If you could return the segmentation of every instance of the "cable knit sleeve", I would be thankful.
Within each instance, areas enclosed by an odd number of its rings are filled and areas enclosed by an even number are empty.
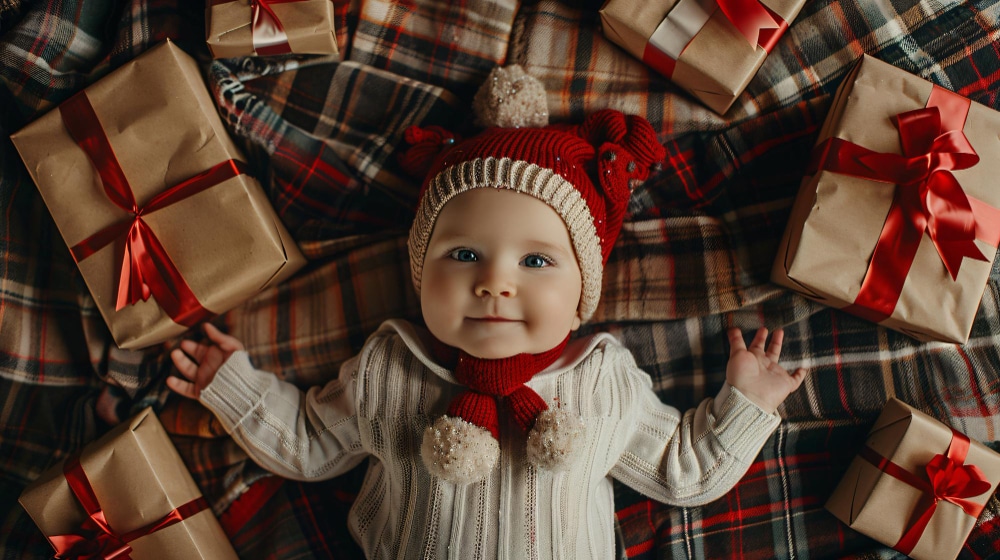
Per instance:
[[[662,403],[652,388],[651,378],[638,367],[630,353],[619,345],[606,348],[605,359],[614,362],[609,365],[617,370],[615,378],[626,385],[620,394],[629,401],[622,408],[621,424],[623,447],[616,463],[611,470],[611,476],[649,497],[668,504],[683,506],[701,505],[717,499],[729,491],[746,472],[765,442],[780,422],[779,416],[765,412],[738,390],[726,384],[715,399],[707,398],[695,408],[682,414],[675,408]]]
[[[279,380],[274,374],[254,369],[245,351],[235,353],[226,361],[210,384],[201,392],[200,401],[218,417],[234,440],[262,467],[283,477],[299,480],[315,480],[331,478],[347,471],[361,462],[366,455],[360,436],[354,399],[356,371],[359,359],[355,357],[343,364],[338,378],[321,387],[312,387],[306,393],[290,383]]]

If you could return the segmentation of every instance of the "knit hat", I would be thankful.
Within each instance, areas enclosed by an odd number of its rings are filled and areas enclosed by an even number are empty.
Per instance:
[[[509,189],[536,197],[554,209],[566,224],[582,275],[582,292],[579,311],[582,322],[588,320],[597,308],[601,293],[603,269],[618,235],[631,193],[630,181],[647,179],[651,165],[664,160],[665,152],[649,122],[641,117],[606,109],[592,114],[579,125],[554,125],[512,128],[492,127],[466,140],[440,127],[412,127],[406,130],[405,139],[411,146],[400,157],[401,164],[411,173],[425,177],[414,223],[411,227],[408,246],[413,285],[419,294],[424,258],[436,220],[446,203],[458,194],[477,188]],[[517,97],[521,91],[533,97],[537,89],[523,86],[513,91],[511,99],[495,94],[476,96],[518,107],[536,116],[543,111]],[[536,121],[494,110],[508,122]],[[500,85],[509,88],[510,81],[488,78],[485,87]],[[520,72],[521,81],[530,77]]]
[[[447,203],[458,194],[477,188],[507,189],[536,197],[555,210],[566,225],[583,279],[578,313],[582,322],[590,319],[597,307],[601,293],[603,269],[619,233],[631,192],[630,181],[646,179],[651,166],[666,157],[651,125],[645,119],[608,109],[596,112],[578,125],[547,125],[544,90],[539,82],[516,67],[495,70],[473,100],[478,123],[490,128],[466,140],[440,127],[409,127],[404,136],[410,147],[399,157],[404,169],[423,179],[417,212],[408,241],[413,285],[420,292],[423,263],[436,220]],[[583,421],[562,408],[553,409],[525,383],[561,355],[564,344],[540,355],[521,354],[500,360],[484,360],[466,356],[451,361],[457,379],[468,389],[452,400],[448,412],[425,430],[420,454],[432,475],[463,485],[484,478],[499,458],[497,415],[502,407],[527,435],[527,459],[538,468],[559,470],[569,465],[583,435]]]

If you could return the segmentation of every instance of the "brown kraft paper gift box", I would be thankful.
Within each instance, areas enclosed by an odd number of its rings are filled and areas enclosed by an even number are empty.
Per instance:
[[[307,54],[339,54],[335,32],[334,5],[331,0],[273,0],[255,3],[248,0],[206,0],[206,40],[214,58],[292,53]],[[257,19],[264,27],[253,28],[254,10],[260,11]],[[276,33],[274,18],[281,29]]]
[[[226,132],[194,60],[170,41],[152,48],[11,136],[78,265],[82,275],[117,345],[125,349],[143,348],[176,337],[201,320],[226,311],[293,274],[306,261],[280,221],[259,183],[249,173],[233,171],[246,163]],[[123,249],[139,224],[127,203],[114,202],[105,182],[116,160],[124,185],[140,208],[146,249],[158,243],[174,267],[174,274],[138,274],[126,265],[150,259],[128,259]],[[113,155],[94,158],[75,140],[68,127],[76,120],[87,121],[94,136],[104,136]],[[132,303],[121,305],[121,288],[168,285],[186,298],[171,312],[172,292],[154,291],[149,299],[131,298]],[[158,208],[152,202],[179,185],[188,185],[210,185]],[[101,232],[121,228],[112,239],[102,238]]]
[[[988,502],[1000,480],[1000,455],[979,442],[969,439],[932,417],[894,398],[889,398],[872,428],[861,452],[855,457],[826,503],[825,508],[850,527],[917,560],[943,560],[956,558],[974,526],[982,506]],[[942,492],[965,504],[971,513],[944,498],[933,505],[933,494],[926,487],[919,488],[904,481],[907,476],[896,469],[904,470],[919,479],[918,486],[931,484],[927,465],[943,460],[937,454],[953,457],[956,470],[938,480],[951,482],[950,490]],[[954,481],[961,479],[960,472],[974,467],[986,481],[978,481],[962,492]],[[918,521],[925,514],[931,516],[925,526],[920,527]]]
[[[603,32],[606,37],[674,82],[718,114],[724,114],[740,95],[757,72],[775,43],[805,4],[805,0],[761,0],[761,4],[780,26],[762,33],[757,45],[752,45],[719,8],[716,0],[608,0],[600,10]],[[662,53],[671,51],[679,55],[673,58]]]
[[[891,65],[865,55],[843,80],[819,135],[813,160],[796,198],[772,270],[771,280],[826,305],[842,309],[921,340],[966,343],[989,277],[998,242],[1000,191],[995,185],[1000,172],[1000,113],[969,101]],[[976,164],[949,172],[965,197],[975,208],[975,245],[984,260],[962,257],[954,280],[926,229],[915,226],[911,229],[912,258],[893,257],[878,251],[883,233],[893,231],[889,221],[905,188],[891,181],[880,182],[845,172],[834,172],[822,147],[842,141],[881,154],[902,154],[898,115],[925,107],[934,98],[965,103],[968,114],[963,123],[959,111],[941,109],[942,129],[947,128],[945,114],[960,115],[954,127],[934,140],[957,140],[951,130],[960,130],[979,158]],[[872,289],[866,283],[902,269],[909,263],[908,273],[889,292]],[[857,301],[871,302],[870,293],[892,296],[879,299],[886,308],[874,313],[870,305],[860,308]],[[903,252],[892,247],[904,236],[890,235],[883,247],[899,256]],[[863,158],[847,157],[847,164],[856,166]]]
[[[133,559],[181,560],[198,559],[213,560],[238,558],[229,541],[155,414],[148,408],[85,447],[78,458],[78,464],[91,487],[110,530],[119,537],[133,531],[143,534],[128,541]],[[70,487],[64,467],[75,463],[72,456],[49,469],[23,491],[19,501],[55,548],[60,536],[89,533],[80,527],[89,516]],[[173,510],[184,511],[178,521],[147,533],[149,529]],[[86,545],[99,546],[93,540]],[[185,510],[192,502],[197,506]]]

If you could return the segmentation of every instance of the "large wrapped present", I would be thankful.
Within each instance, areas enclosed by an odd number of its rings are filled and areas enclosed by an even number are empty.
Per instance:
[[[825,505],[826,509],[852,528],[917,560],[946,560],[956,558],[987,502],[995,491],[1000,480],[1000,455],[978,442],[895,398],[889,398],[870,432],[865,445],[854,459]]]
[[[214,58],[224,58],[240,56],[261,56],[291,53],[312,54],[338,54],[334,22],[334,5],[332,0],[208,0],[206,7],[206,40]]]
[[[276,214],[259,183],[247,171],[245,162],[224,128],[194,60],[170,42],[156,46],[86,89],[11,136],[72,254],[118,346],[128,349],[145,347],[173,337],[214,314],[225,312],[266,288],[287,278],[306,262]]]
[[[59,558],[121,558],[169,560],[203,559],[207,560],[236,559],[236,554],[207,502],[194,482],[156,415],[148,407],[128,421],[117,426],[77,454],[69,457],[48,470],[24,490],[19,501],[50,542]]]
[[[619,46],[690,93],[719,114],[725,113],[750,82],[778,40],[805,4],[805,0],[608,0],[600,10],[603,34]]]
[[[834,99],[796,199],[772,271],[772,280],[815,300],[900,331],[919,339],[965,343],[980,304],[1000,239],[1000,189],[995,186],[1000,173],[1000,113],[941,88],[879,60],[864,56],[845,78]]]

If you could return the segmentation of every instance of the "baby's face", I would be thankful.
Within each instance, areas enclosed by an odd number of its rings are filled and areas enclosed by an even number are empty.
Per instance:
[[[423,267],[421,283],[421,309],[428,329],[441,341],[478,358],[499,359],[522,353],[539,353],[553,348],[581,324],[577,312],[582,290],[581,274],[567,229],[558,214],[546,204],[532,196],[502,189],[477,188],[455,196],[441,211],[430,239]]]

